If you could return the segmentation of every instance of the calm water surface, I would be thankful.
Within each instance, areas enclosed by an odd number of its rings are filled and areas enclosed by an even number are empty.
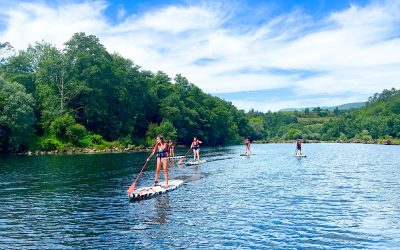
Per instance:
[[[184,179],[184,185],[171,193],[139,202],[129,203],[125,193],[147,157],[147,153],[58,156],[0,157],[0,248],[88,248],[193,249],[197,248],[212,249],[264,248],[283,249],[305,248],[318,249],[336,248],[363,249],[400,249],[400,146],[388,146],[348,144],[303,144],[303,152],[309,156],[304,159],[293,158],[294,144],[251,145],[255,155],[248,157],[239,156],[244,150],[244,146],[237,146],[221,148],[202,148],[202,157],[208,161],[201,166],[182,167],[176,166],[170,167],[170,179]],[[153,160],[139,181],[138,186],[150,185],[153,181],[155,164]]]

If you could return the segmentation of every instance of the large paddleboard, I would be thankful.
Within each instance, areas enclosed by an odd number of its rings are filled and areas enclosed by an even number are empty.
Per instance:
[[[136,189],[134,192],[129,195],[129,200],[131,201],[135,201],[150,198],[159,195],[163,194],[176,189],[179,187],[183,184],[183,180],[177,180],[179,179],[175,180],[169,180],[168,183],[168,187],[166,188],[164,187],[165,183],[166,182],[162,182],[157,186],[144,187]]]
[[[191,161],[184,163],[187,165],[199,165],[206,162],[206,160],[202,160],[198,161],[197,160],[195,161]]]
[[[306,155],[302,154],[295,154],[294,156],[299,158],[303,158],[308,157]]]

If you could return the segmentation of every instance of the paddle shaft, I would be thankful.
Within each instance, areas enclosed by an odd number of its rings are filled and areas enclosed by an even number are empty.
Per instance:
[[[181,158],[178,162],[178,164],[181,164],[182,163],[184,159],[192,148],[188,148],[190,149],[185,153],[184,157]]]
[[[128,193],[128,195],[134,191],[136,184],[139,178],[147,165],[151,158],[154,153],[154,149],[157,144],[157,142],[154,146],[154,147],[148,158],[147,158],[145,163],[142,168],[135,180],[132,184],[127,191]]]

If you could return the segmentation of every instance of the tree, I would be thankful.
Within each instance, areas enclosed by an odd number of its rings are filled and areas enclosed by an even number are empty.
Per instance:
[[[310,115],[309,107],[308,109],[307,107],[304,111],[304,115],[307,117],[311,116]]]
[[[16,152],[26,148],[30,138],[34,131],[33,124],[34,126],[34,100],[30,94],[27,94],[25,88],[20,84],[13,82],[8,82],[1,78],[0,79],[0,151],[9,151]]]
[[[79,95],[87,89],[84,84],[80,84],[79,82],[75,81],[70,73],[71,69],[70,70],[69,62],[66,60],[65,55],[53,47],[51,48],[52,52],[50,56],[41,62],[41,66],[38,72],[38,84],[43,84],[49,86],[54,91],[52,92],[56,95],[58,106],[53,108],[57,110],[59,115],[63,115],[64,113],[68,111],[69,103]]]
[[[111,65],[112,57],[106,50],[97,37],[83,33],[75,33],[72,37],[66,44],[64,51],[66,60],[70,66],[69,76],[72,77],[68,80],[86,90],[80,93],[74,100],[70,102],[70,106],[73,110],[78,123],[82,124],[91,131],[101,134],[107,139],[116,139],[119,130],[118,125],[118,119],[112,111],[115,107],[116,102],[117,90],[112,83],[113,76]]]
[[[0,42],[0,64],[4,62],[8,56],[12,53],[13,49],[13,48],[9,42],[3,42],[5,43]]]
[[[165,141],[171,140],[176,141],[177,131],[171,122],[167,120],[163,120],[159,125],[151,123],[148,130],[146,134],[146,142],[148,146],[154,145],[157,135],[162,134],[164,138]]]

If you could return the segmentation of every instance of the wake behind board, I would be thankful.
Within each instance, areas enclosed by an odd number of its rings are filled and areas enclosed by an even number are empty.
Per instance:
[[[303,158],[308,157],[306,155],[302,154],[297,154],[293,156],[300,158]]]
[[[199,161],[191,161],[184,163],[187,165],[199,165],[206,162],[206,160],[201,160]]]
[[[134,192],[129,195],[129,200],[132,201],[136,201],[145,199],[157,196],[171,191],[176,189],[182,185],[183,184],[183,180],[169,180],[168,183],[168,187],[166,188],[164,187],[165,183],[166,182],[162,182],[157,186],[144,187],[136,189]]]

